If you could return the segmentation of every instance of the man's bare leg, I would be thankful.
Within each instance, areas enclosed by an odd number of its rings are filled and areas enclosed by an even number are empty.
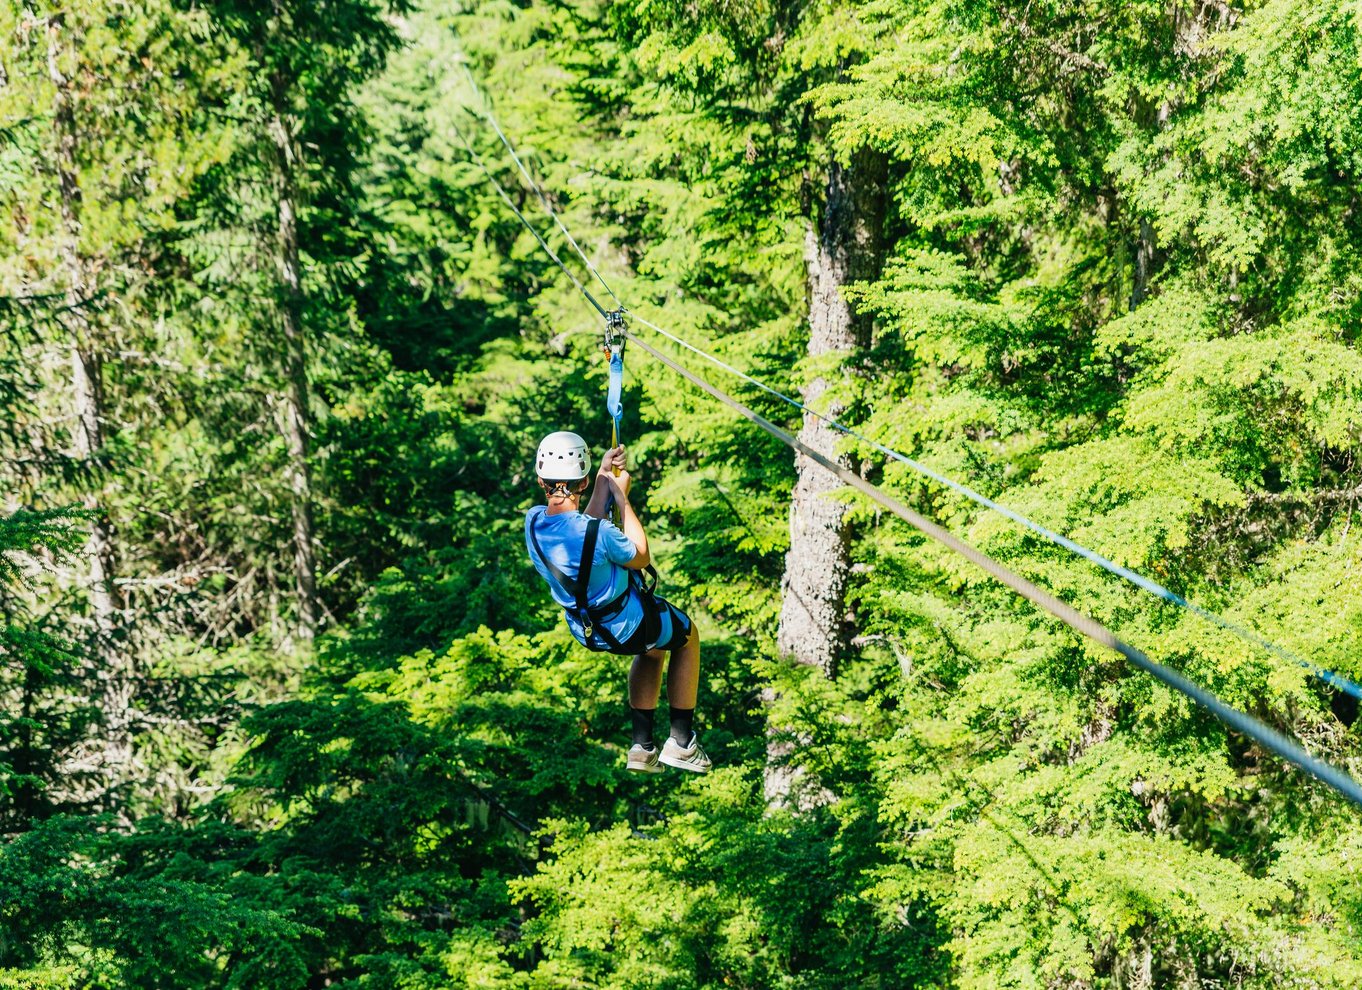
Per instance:
[[[698,691],[700,636],[693,623],[686,640],[681,646],[672,650],[667,672],[667,687],[671,722],[669,736],[659,758],[661,763],[692,772],[707,772],[712,764],[694,735],[693,722]]]
[[[698,692],[700,637],[696,627],[693,622],[689,636],[681,646],[672,650],[667,675],[667,689],[669,704],[672,708],[685,709],[695,709]]]
[[[643,710],[651,710],[657,708],[662,681],[664,653],[655,649],[634,657],[628,677],[629,696],[631,707]]]
[[[632,740],[627,763],[628,770],[637,772],[656,773],[661,771],[658,753],[653,737],[655,716],[661,687],[664,657],[661,651],[653,650],[637,655],[633,660],[628,677]]]

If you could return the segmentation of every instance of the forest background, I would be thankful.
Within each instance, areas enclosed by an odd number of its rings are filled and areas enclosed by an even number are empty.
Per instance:
[[[1356,987],[1362,984],[1362,833],[1355,808],[889,518],[634,349],[627,353],[625,436],[666,593],[697,616],[704,639],[699,729],[717,767],[706,777],[629,778],[623,666],[573,644],[521,549],[535,443],[554,428],[608,442],[599,318],[499,199],[479,160],[591,286],[481,115],[490,107],[600,272],[632,309],[750,373],[1325,667],[1362,679],[1362,200],[1362,3],[907,0],[702,1],[5,0],[0,23],[0,988]],[[736,381],[718,383],[1144,649],[1343,767],[1362,768],[1356,704],[1300,667],[1127,585]]]

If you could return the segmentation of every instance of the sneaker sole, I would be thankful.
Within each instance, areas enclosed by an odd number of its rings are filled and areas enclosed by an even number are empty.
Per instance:
[[[696,773],[707,773],[712,767],[708,764],[697,764],[680,759],[670,758],[665,755],[659,757],[659,762],[678,769]]]
[[[657,774],[663,772],[663,767],[658,763],[650,765],[646,764],[636,764],[631,762],[627,764],[627,770],[639,773]]]

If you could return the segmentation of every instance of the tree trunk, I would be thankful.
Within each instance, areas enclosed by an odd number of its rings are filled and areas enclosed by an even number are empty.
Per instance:
[[[276,156],[277,210],[276,264],[279,283],[279,308],[284,348],[283,360],[286,386],[279,404],[280,429],[288,450],[284,477],[290,496],[297,605],[295,636],[303,644],[313,641],[318,627],[319,613],[316,585],[313,510],[309,457],[308,391],[297,219],[298,198],[295,175],[299,155],[288,115],[283,112],[287,89],[277,80],[275,87],[275,112],[268,125]]]
[[[1135,945],[1126,953],[1117,955],[1112,970],[1112,982],[1116,990],[1150,990],[1154,986],[1153,973],[1153,953],[1151,944],[1146,937],[1140,936],[1135,941]]]
[[[57,237],[62,272],[66,285],[61,322],[71,342],[72,421],[71,454],[89,473],[91,490],[83,500],[84,507],[94,513],[85,552],[89,567],[88,592],[91,609],[94,658],[97,662],[104,730],[101,752],[93,753],[82,762],[103,773],[110,784],[127,778],[132,758],[131,728],[134,663],[131,650],[120,650],[116,635],[120,612],[114,583],[116,557],[112,525],[102,505],[105,410],[102,377],[103,359],[97,325],[90,310],[94,289],[90,266],[81,252],[81,191],[77,161],[77,127],[72,82],[62,72],[65,18],[57,13],[48,20],[48,73],[54,87],[53,122],[56,145],[54,163],[60,191],[61,229]]]
[[[817,233],[810,227],[805,242],[810,298],[808,355],[813,358],[864,348],[870,340],[870,319],[853,313],[840,290],[849,283],[877,276],[882,262],[885,182],[885,164],[882,156],[864,149],[845,167],[834,162],[829,169],[825,210]],[[779,651],[833,676],[838,655],[845,647],[849,632],[843,601],[848,568],[844,504],[832,495],[842,485],[834,476],[803,455],[798,453],[790,519],[791,542],[782,583],[783,597],[777,636]],[[803,443],[829,457],[834,457],[839,434],[814,415],[805,414],[799,437]],[[804,403],[816,406],[829,385],[821,375],[801,389]],[[834,403],[826,412],[834,418],[842,412]]]
[[[1147,298],[1149,280],[1155,259],[1155,244],[1152,226],[1147,219],[1141,219],[1134,254],[1134,267],[1129,307],[1132,312]]]
[[[883,258],[886,163],[881,154],[862,148],[845,167],[834,161],[829,167],[823,216],[816,232],[811,225],[805,240],[809,291],[809,356],[815,358],[865,347],[870,339],[870,318],[854,314],[840,290],[850,283],[878,276]],[[844,504],[834,496],[841,482],[803,454],[796,454],[796,483],[793,491],[790,519],[791,542],[782,582],[782,603],[777,633],[777,650],[801,663],[816,666],[831,678],[850,635],[843,602],[849,566]],[[765,785],[768,803],[782,803],[789,795],[795,777],[785,764],[790,744],[773,743],[769,748]],[[805,413],[800,441],[829,457],[835,457],[838,434],[817,417]],[[820,375],[801,389],[804,403],[816,406],[829,385]],[[834,418],[842,411],[835,403],[825,411]]]

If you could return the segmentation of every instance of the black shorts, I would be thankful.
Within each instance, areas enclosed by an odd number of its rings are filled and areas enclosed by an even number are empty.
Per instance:
[[[641,601],[643,618],[633,632],[616,646],[603,640],[598,632],[593,633],[588,648],[621,656],[633,656],[647,652],[650,648],[669,651],[679,648],[690,636],[692,625],[690,618],[680,609],[658,596],[635,591]],[[659,637],[666,634],[666,641],[659,641]]]

